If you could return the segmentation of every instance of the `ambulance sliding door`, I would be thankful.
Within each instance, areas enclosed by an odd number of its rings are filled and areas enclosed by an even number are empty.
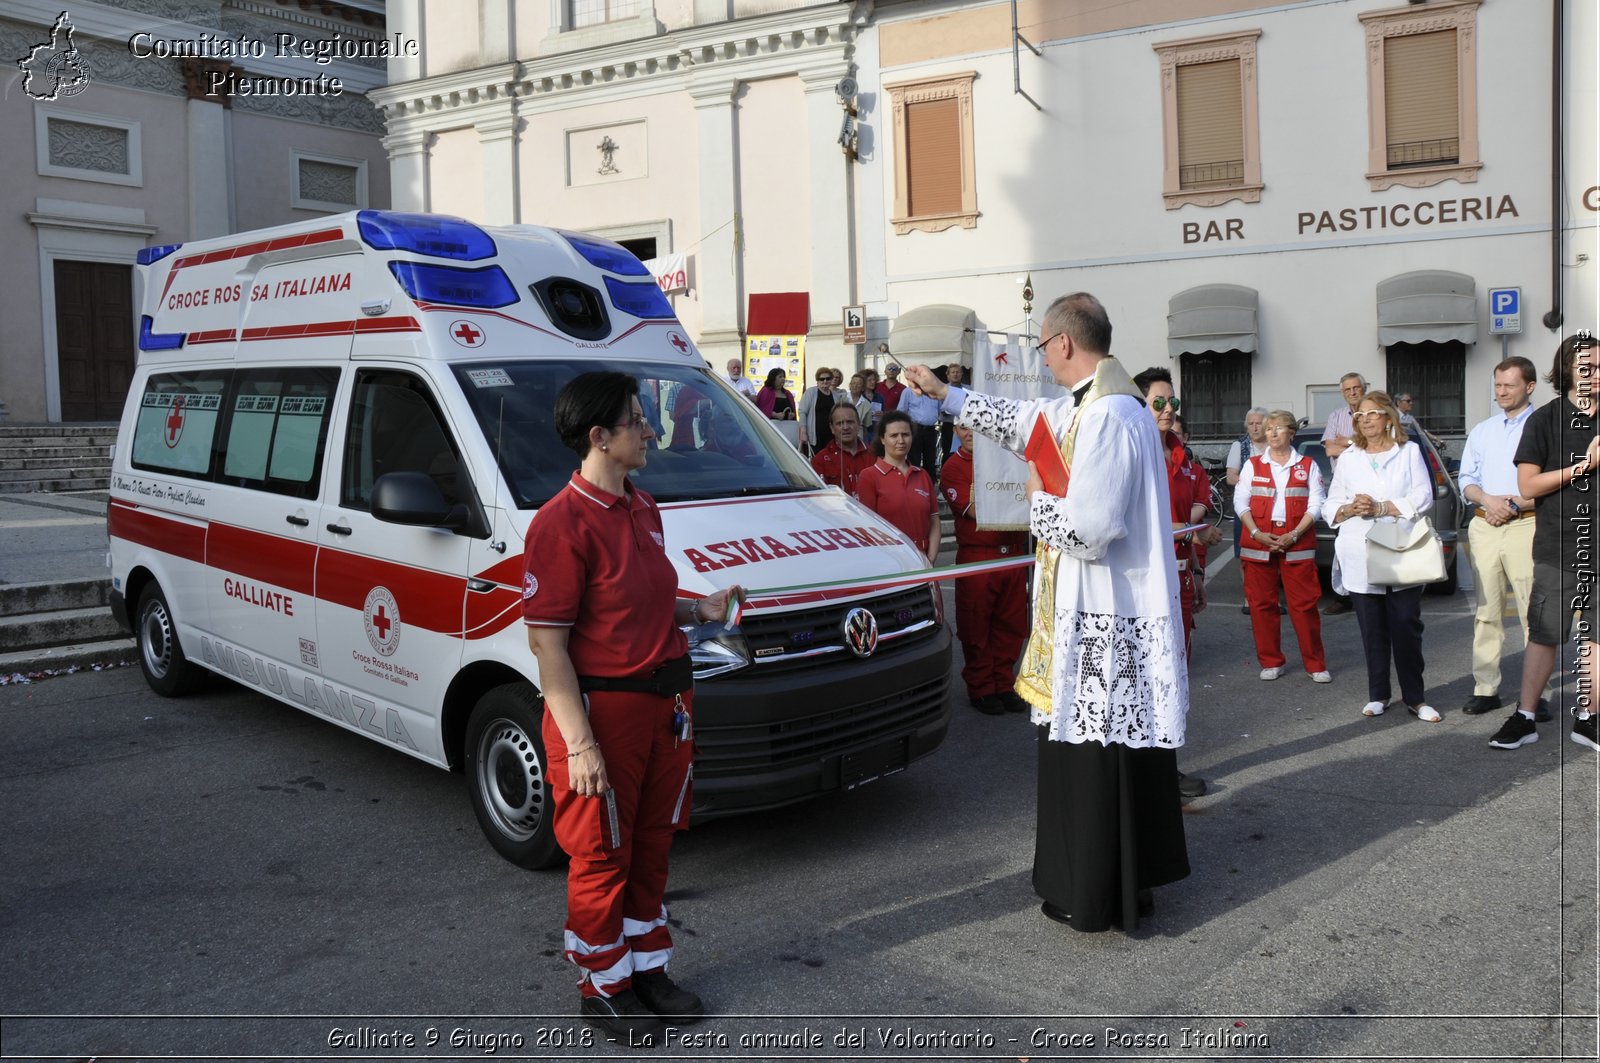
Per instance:
[[[467,569],[471,539],[446,529],[405,525],[378,520],[370,511],[373,484],[390,472],[418,472],[433,480],[448,505],[466,501],[472,489],[460,446],[429,382],[408,368],[356,367],[347,423],[343,426],[337,498],[325,504],[316,529],[321,542],[316,577],[322,673],[339,688],[355,691],[378,708],[359,725],[374,736],[435,761],[443,761],[437,717],[446,687],[460,666]]]

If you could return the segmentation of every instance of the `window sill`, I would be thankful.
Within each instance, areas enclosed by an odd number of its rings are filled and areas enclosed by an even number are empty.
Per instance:
[[[1166,209],[1173,210],[1189,204],[1204,207],[1218,206],[1233,201],[1248,203],[1258,203],[1264,183],[1214,188],[1163,192]]]
[[[915,231],[921,231],[933,233],[940,232],[958,225],[966,229],[975,228],[979,212],[975,211],[890,219],[896,234],[902,235]]]
[[[1455,180],[1464,183],[1475,183],[1478,171],[1482,168],[1482,162],[1471,162],[1376,172],[1368,172],[1366,176],[1371,191],[1381,191],[1395,186],[1415,188],[1429,187],[1450,180]]]

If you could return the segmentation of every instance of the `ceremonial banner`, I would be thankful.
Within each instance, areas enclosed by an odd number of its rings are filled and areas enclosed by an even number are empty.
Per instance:
[[[647,260],[643,263],[655,278],[663,293],[680,293],[688,290],[686,252],[677,252]]]
[[[974,338],[974,390],[1019,401],[1067,396],[1068,390],[1055,382],[1029,336],[1007,335],[1003,338],[981,332]],[[974,435],[973,490],[978,527],[996,530],[1026,530],[1029,526],[1029,511],[1026,496],[1027,464],[1019,455],[980,435]]]

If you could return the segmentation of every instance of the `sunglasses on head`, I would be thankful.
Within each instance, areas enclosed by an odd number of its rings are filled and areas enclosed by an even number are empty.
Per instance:
[[[1181,407],[1181,401],[1178,397],[1173,397],[1169,399],[1165,397],[1157,397],[1150,400],[1150,406],[1155,412],[1160,412],[1169,407],[1176,413]]]

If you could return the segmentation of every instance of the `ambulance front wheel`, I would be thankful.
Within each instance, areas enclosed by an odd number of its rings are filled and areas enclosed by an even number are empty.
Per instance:
[[[151,581],[140,596],[136,613],[135,632],[141,668],[149,686],[157,693],[166,697],[176,697],[195,691],[203,684],[206,672],[188,661],[180,645],[172,612],[159,585]]]
[[[496,687],[482,696],[469,717],[465,739],[468,790],[478,822],[496,851],[514,864],[531,870],[556,866],[566,858],[555,839],[545,751],[540,733],[542,702],[530,684],[516,683]]]

